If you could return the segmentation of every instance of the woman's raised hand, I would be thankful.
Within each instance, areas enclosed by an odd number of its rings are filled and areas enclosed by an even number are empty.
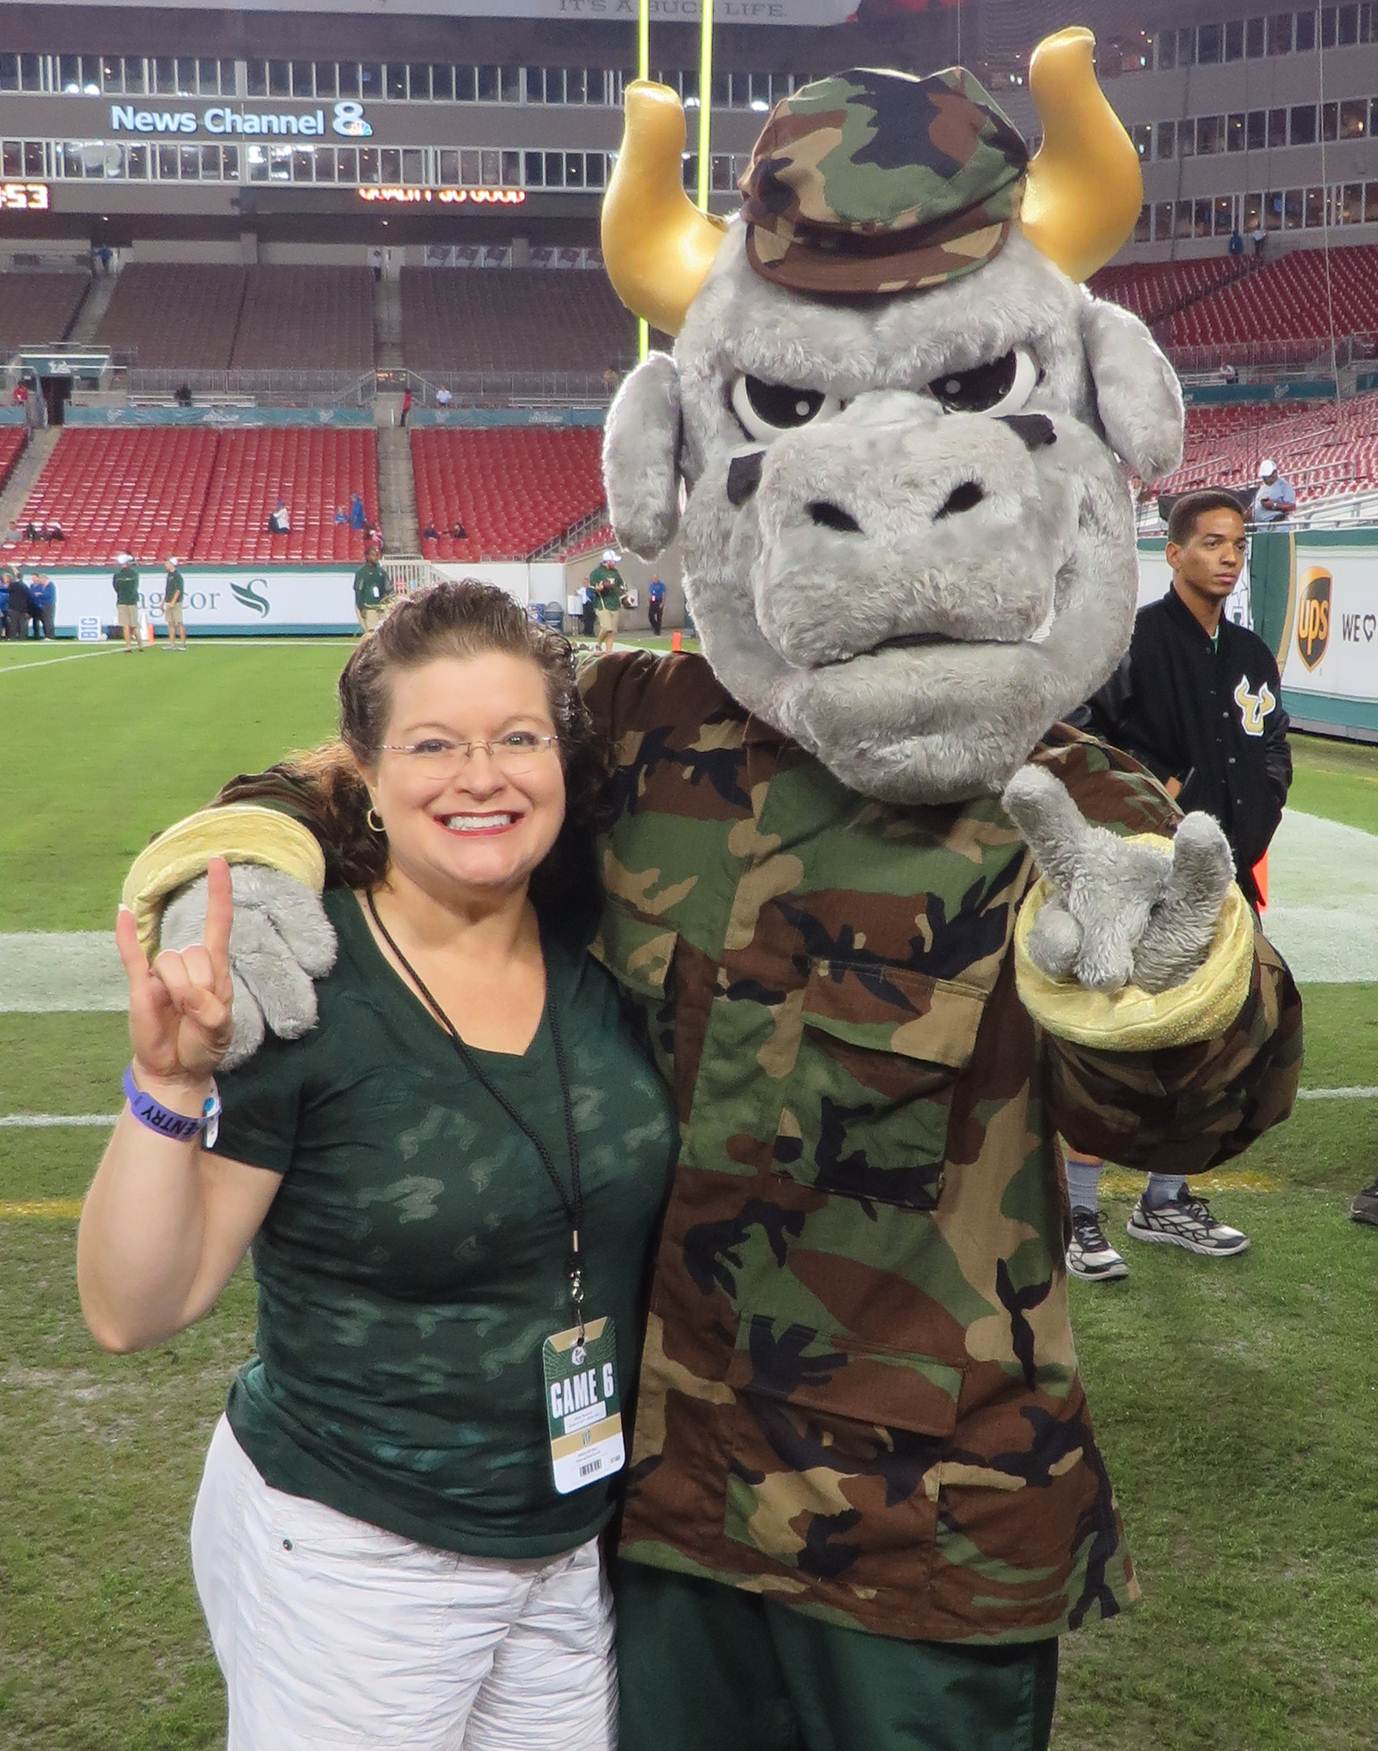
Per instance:
[[[179,951],[161,950],[151,967],[140,945],[133,912],[121,907],[116,920],[116,942],[129,984],[129,1026],[137,1079],[203,1084],[214,1071],[230,1046],[232,1027],[232,987],[229,956],[229,937],[233,913],[230,868],[225,858],[213,858],[207,868],[208,897],[203,941]]]

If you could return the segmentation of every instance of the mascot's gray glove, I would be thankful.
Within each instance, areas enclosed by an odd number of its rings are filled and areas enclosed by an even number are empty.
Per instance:
[[[276,869],[242,862],[231,867],[234,908],[229,944],[233,991],[233,1034],[223,1067],[231,1070],[248,1060],[262,1043],[267,1030],[284,1039],[298,1038],[316,1024],[318,1010],[313,981],[331,971],[338,943],[319,896],[302,882]],[[208,884],[203,875],[174,892],[163,913],[160,932],[162,947],[180,949],[203,940]]]
[[[1229,844],[1217,823],[1205,813],[1194,813],[1183,819],[1170,848],[1129,840],[1086,821],[1064,785],[1042,767],[1024,766],[1010,781],[1001,800],[1033,852],[1052,893],[1037,915],[1026,941],[1029,960],[1052,980],[1072,980],[1094,992],[1114,993],[1132,985],[1147,993],[1161,993],[1186,983],[1210,958],[1235,873]]]

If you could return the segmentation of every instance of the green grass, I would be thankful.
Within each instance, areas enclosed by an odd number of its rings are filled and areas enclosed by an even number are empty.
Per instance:
[[[1288,801],[1290,807],[1378,834],[1378,746],[1294,733],[1291,739],[1295,774]]]
[[[1378,1101],[1309,1101],[1210,1189],[1220,1212],[1254,1236],[1250,1254],[1215,1263],[1125,1242],[1133,1274],[1124,1284],[1070,1287],[1083,1370],[1146,1593],[1136,1612],[1066,1640],[1057,1751],[1360,1751],[1378,1690],[1378,1478],[1372,1461],[1378,1417],[1378,1349],[1373,1340],[1378,1233],[1346,1221],[1348,1196],[1378,1172]],[[191,1582],[185,1531],[207,1440],[230,1376],[252,1344],[252,1284],[242,1271],[209,1318],[168,1346],[135,1357],[104,1357],[84,1332],[74,1286],[74,1222],[44,1211],[0,1222],[0,1498],[0,1751],[210,1751],[223,1744],[223,1697]],[[207,798],[223,778],[328,734],[343,646],[287,647],[195,647],[187,658],[104,656],[8,675],[32,653],[0,651],[5,722],[32,729],[45,758],[8,769],[0,929],[106,929],[126,861],[153,831]],[[111,1113],[126,1046],[122,1015],[0,1016],[0,1112]],[[1307,989],[1307,1086],[1378,1085],[1378,992],[1370,985],[1331,985]],[[97,1128],[0,1131],[0,1205],[80,1198],[104,1144]],[[1378,750],[1298,737],[1295,805],[1357,826],[1378,826]],[[1107,1199],[1112,1234],[1129,1214],[1127,1195]]]

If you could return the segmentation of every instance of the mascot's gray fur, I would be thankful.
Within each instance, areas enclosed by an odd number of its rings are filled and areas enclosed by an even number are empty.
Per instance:
[[[1054,778],[1023,763],[1041,735],[1104,682],[1128,644],[1137,598],[1137,551],[1126,467],[1149,480],[1179,461],[1184,413],[1176,376],[1141,321],[1093,297],[1056,264],[1043,237],[1057,221],[1029,212],[978,270],[919,292],[860,298],[811,297],[770,282],[752,267],[741,221],[722,228],[690,207],[677,179],[684,120],[669,92],[651,87],[675,112],[649,115],[654,150],[625,151],[605,207],[605,255],[633,258],[618,287],[626,300],[679,332],[673,356],[653,353],[627,378],[611,409],[604,452],[608,500],[619,539],[649,557],[682,533],[686,591],[710,666],[739,703],[801,743],[858,793],[897,803],[943,803],[1000,791],[1054,889],[1028,945],[1042,970],[1104,992],[1134,983],[1155,992],[1183,982],[1206,958],[1233,872],[1227,841],[1208,816],[1191,817],[1169,855],[1085,825]],[[320,914],[303,937],[299,885],[271,870],[236,869],[236,1035],[229,1065],[254,1051],[266,1027],[292,1038],[315,1023],[311,978],[330,964],[330,929]],[[1084,138],[1057,144],[1061,81],[1098,103],[1132,160],[1134,152],[1093,84],[1090,33],[1071,30],[1043,45],[1047,154],[1086,152]],[[1010,354],[1014,369],[1007,394],[981,412],[945,411],[942,386]],[[796,389],[814,417],[776,430],[752,406],[758,384]],[[162,941],[174,947],[196,939],[204,904],[199,883],[173,902],[163,919]],[[666,199],[683,205],[666,259],[635,251]],[[673,162],[674,193],[663,198],[634,181],[656,150]],[[1082,187],[1060,190],[1060,207],[1095,203],[1103,162],[1084,166]],[[680,308],[663,282],[688,277],[692,291]],[[1137,160],[1126,210],[1138,212]]]

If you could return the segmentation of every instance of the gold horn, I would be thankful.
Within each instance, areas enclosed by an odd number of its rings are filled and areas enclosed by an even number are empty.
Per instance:
[[[1022,210],[1023,231],[1038,249],[1075,280],[1084,280],[1110,259],[1134,231],[1143,199],[1142,174],[1137,151],[1097,83],[1094,67],[1095,36],[1085,27],[1070,27],[1049,36],[1035,47],[1030,64],[1030,88],[1044,131],[1043,145],[1032,160]]]
[[[684,192],[681,167],[686,135],[684,111],[677,96],[669,87],[638,79],[626,87],[624,137],[602,204],[601,237],[605,267],[617,296],[632,312],[668,334],[677,334],[692,300],[705,279],[723,239],[725,222],[700,211]]]

